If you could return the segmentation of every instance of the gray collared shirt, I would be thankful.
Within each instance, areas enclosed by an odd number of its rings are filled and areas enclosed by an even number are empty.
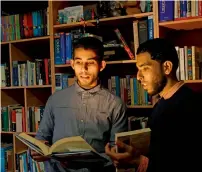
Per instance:
[[[43,117],[40,123],[39,129],[37,133],[36,138],[43,140],[48,140],[51,144],[62,138],[74,136],[82,136],[97,152],[104,153],[104,148],[107,142],[114,142],[115,138],[115,133],[120,132],[127,131],[128,127],[127,125],[126,106],[120,98],[114,95],[104,88],[99,85],[89,90],[85,90],[79,86],[77,82],[75,84],[65,89],[56,92],[50,96],[47,102],[44,112]],[[59,164],[51,160],[51,162],[46,162],[47,171],[72,171],[74,170],[66,169],[62,168]]]

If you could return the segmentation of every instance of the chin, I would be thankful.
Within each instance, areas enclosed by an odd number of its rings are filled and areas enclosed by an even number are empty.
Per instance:
[[[146,90],[149,96],[153,96],[156,95],[156,92],[152,90]]]

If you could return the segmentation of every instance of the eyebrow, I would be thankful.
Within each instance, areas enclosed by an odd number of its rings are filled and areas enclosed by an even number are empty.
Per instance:
[[[96,55],[95,57],[89,58],[86,60],[97,60],[98,58]],[[83,58],[78,57],[74,57],[74,60],[81,60]]]
[[[144,63],[140,65],[137,66],[141,67],[146,66],[150,66],[151,64],[147,62],[145,63]]]

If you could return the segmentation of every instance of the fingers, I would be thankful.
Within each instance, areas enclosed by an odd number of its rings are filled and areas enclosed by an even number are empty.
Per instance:
[[[49,160],[49,158],[47,157],[45,157],[38,153],[32,150],[31,151],[31,155],[32,159],[34,159],[36,161],[41,162]]]
[[[119,148],[125,150],[127,152],[128,152],[132,151],[132,147],[118,140],[117,139],[116,144],[118,147]]]
[[[31,156],[42,156],[40,154],[32,150],[31,152]]]
[[[108,143],[105,147],[105,153],[110,157],[112,157],[110,158],[116,161],[126,160],[127,159],[131,156],[130,153],[126,152],[122,153],[116,153],[116,147],[111,148],[109,145]]]
[[[116,147],[112,147],[114,148],[111,148],[111,152],[114,153],[118,152],[116,151]]]
[[[105,153],[107,154],[111,152],[111,149],[109,143],[107,143],[105,147]]]

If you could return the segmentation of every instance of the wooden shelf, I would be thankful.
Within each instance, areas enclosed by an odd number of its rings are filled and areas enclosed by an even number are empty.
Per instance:
[[[173,21],[163,22],[159,23],[160,28],[161,27],[165,27],[170,29],[181,30],[189,30],[198,29],[202,29],[202,17],[198,17],[200,18],[192,18],[179,20]]]
[[[120,60],[116,61],[106,61],[107,64],[125,64],[136,63],[136,60]],[[62,64],[60,65],[55,65],[56,68],[62,68],[69,67],[72,65],[68,64]]]
[[[105,63],[110,64],[123,64],[132,63],[136,63],[136,60],[121,60],[117,61],[108,61]]]
[[[183,82],[188,83],[202,83],[202,79],[198,79],[200,80],[186,80]]]
[[[144,13],[129,15],[124,16],[112,17],[99,19],[100,24],[101,23],[110,22],[118,22],[118,20],[134,19],[139,18],[147,17],[153,15],[153,12],[147,12],[149,13]],[[52,26],[55,28],[53,29],[58,29],[71,28],[81,26],[85,23],[83,22],[74,22],[76,23],[61,24]],[[96,20],[89,20],[85,22],[86,26],[95,26],[96,22]]]
[[[5,44],[14,43],[27,42],[34,41],[43,40],[50,39],[50,36],[45,36],[41,37],[37,37],[25,39],[16,40],[4,42],[1,42],[1,44]]]
[[[53,86],[50,85],[37,85],[33,86],[17,86],[5,87],[1,87],[1,89],[18,89],[31,88],[48,88]]]
[[[22,132],[15,132],[5,131],[1,131],[1,134],[17,134]],[[34,132],[24,132],[30,135],[36,135],[36,133]]]
[[[127,107],[131,109],[132,108],[153,108],[153,105],[128,105]]]

